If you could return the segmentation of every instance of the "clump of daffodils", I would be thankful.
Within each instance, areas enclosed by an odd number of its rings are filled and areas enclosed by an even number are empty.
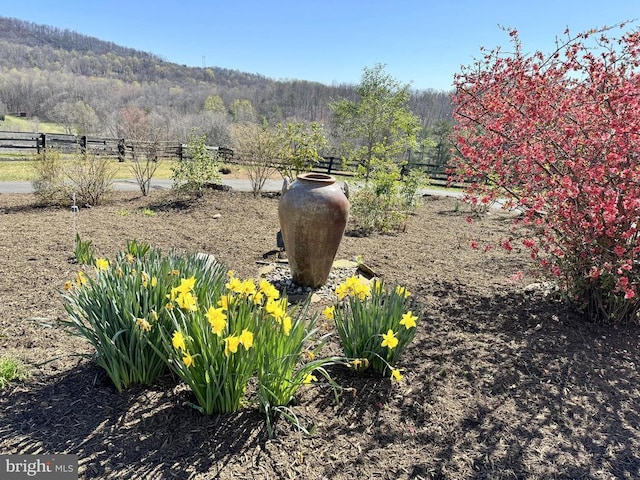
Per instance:
[[[241,279],[229,270],[223,290],[199,296],[191,294],[198,284],[198,278],[184,278],[168,295],[167,310],[172,321],[170,336],[166,335],[164,345],[173,369],[192,390],[197,400],[197,408],[205,414],[234,412],[239,408],[250,380],[256,374],[258,387],[258,401],[270,427],[274,414],[287,408],[299,388],[317,379],[316,373],[328,376],[322,366],[334,359],[313,359],[320,344],[315,337],[314,320],[306,321],[307,305],[295,310],[273,285],[265,280]]]
[[[96,259],[92,270],[78,271],[73,281],[65,282],[63,295],[69,319],[62,322],[73,331],[88,340],[95,349],[94,359],[106,371],[118,392],[134,384],[152,384],[158,375],[167,370],[167,360],[164,354],[159,353],[163,332],[168,328],[169,310],[174,307],[191,311],[198,308],[197,298],[205,291],[213,291],[222,289],[225,271],[220,265],[208,265],[195,255],[163,254],[160,250],[149,247],[135,251],[122,250],[113,261],[101,258]],[[199,278],[199,286],[195,285],[195,277]]]
[[[402,380],[402,374],[396,366],[401,355],[406,347],[414,339],[419,319],[410,308],[410,292],[400,284],[389,288],[379,279],[369,281],[361,277],[355,276],[349,278],[334,289],[338,301],[333,305],[325,308],[323,312],[324,317],[335,322],[345,356],[351,359],[351,367],[358,371],[371,368],[398,381]]]
[[[289,406],[298,390],[323,378],[336,389],[324,366],[343,359],[316,357],[326,338],[316,334],[316,317],[308,314],[308,301],[295,307],[267,280],[241,279],[215,262],[205,262],[196,255],[165,254],[150,247],[134,249],[120,252],[113,261],[97,258],[94,269],[79,272],[64,285],[65,307],[70,316],[65,324],[92,344],[95,350],[95,361],[104,368],[119,391],[135,383],[150,384],[168,367],[190,388],[195,397],[194,407],[205,414],[234,412],[242,405],[250,381],[255,377],[257,388],[257,401],[266,418],[269,434],[273,433],[272,422],[280,414],[304,430]]]

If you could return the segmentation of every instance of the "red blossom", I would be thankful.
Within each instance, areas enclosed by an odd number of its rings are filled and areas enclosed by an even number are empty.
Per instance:
[[[509,240],[506,240],[501,243],[501,246],[504,250],[509,252],[513,250],[513,246],[511,244]]]
[[[523,276],[522,272],[520,271],[517,272],[513,274],[509,277],[510,281],[514,282],[518,282],[522,280]]]

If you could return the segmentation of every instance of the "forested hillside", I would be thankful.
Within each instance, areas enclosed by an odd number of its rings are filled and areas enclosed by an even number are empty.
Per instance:
[[[353,98],[356,86],[347,84],[328,85],[302,80],[275,80],[259,75],[214,67],[196,68],[167,62],[157,55],[132,49],[70,31],[9,18],[0,17],[0,112],[26,112],[31,116],[60,123],[73,132],[109,135],[117,135],[123,109],[137,108],[146,113],[149,122],[162,129],[168,139],[183,140],[192,129],[205,133],[211,143],[228,144],[227,127],[230,122],[242,120],[266,121],[271,124],[285,121],[329,123],[329,102],[339,98]],[[451,105],[448,91],[412,91],[410,108],[419,117],[423,127],[431,129],[451,120]]]

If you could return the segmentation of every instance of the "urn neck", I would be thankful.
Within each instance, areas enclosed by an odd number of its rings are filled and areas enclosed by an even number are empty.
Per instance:
[[[312,173],[305,173],[297,175],[296,179],[298,180],[310,182],[327,185],[332,184],[336,182],[336,178],[331,175],[320,173],[316,173],[310,172]]]

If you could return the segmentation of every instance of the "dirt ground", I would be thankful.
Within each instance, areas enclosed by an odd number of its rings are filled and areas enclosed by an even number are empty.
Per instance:
[[[268,440],[261,415],[250,406],[233,415],[205,417],[185,404],[189,394],[169,376],[150,388],[132,388],[119,395],[103,372],[84,355],[91,352],[85,342],[62,331],[56,322],[65,315],[58,290],[78,271],[72,255],[75,229],[104,256],[111,257],[133,237],[167,250],[173,248],[210,253],[242,277],[257,276],[268,252],[276,248],[278,196],[255,198],[248,193],[211,191],[195,202],[174,202],[170,192],[154,192],[146,199],[133,192],[119,192],[108,205],[81,209],[76,218],[68,208],[38,207],[30,194],[0,195],[0,291],[0,353],[16,356],[30,368],[30,376],[0,392],[0,453],[73,453],[79,456],[81,478],[120,479],[408,479],[599,479],[640,478],[640,381],[637,326],[610,328],[584,324],[563,302],[529,285],[539,281],[530,274],[526,251],[471,250],[470,241],[496,240],[509,235],[510,220],[504,212],[494,212],[470,224],[468,208],[451,198],[428,196],[401,234],[360,237],[348,228],[336,258],[348,260],[360,255],[365,263],[388,280],[403,282],[413,294],[422,318],[416,338],[401,361],[405,380],[400,385],[374,375],[357,375],[339,367],[332,370],[333,378],[345,389],[336,403],[331,390],[315,383],[304,388],[293,410],[313,432],[305,436],[281,420],[275,438]]]

